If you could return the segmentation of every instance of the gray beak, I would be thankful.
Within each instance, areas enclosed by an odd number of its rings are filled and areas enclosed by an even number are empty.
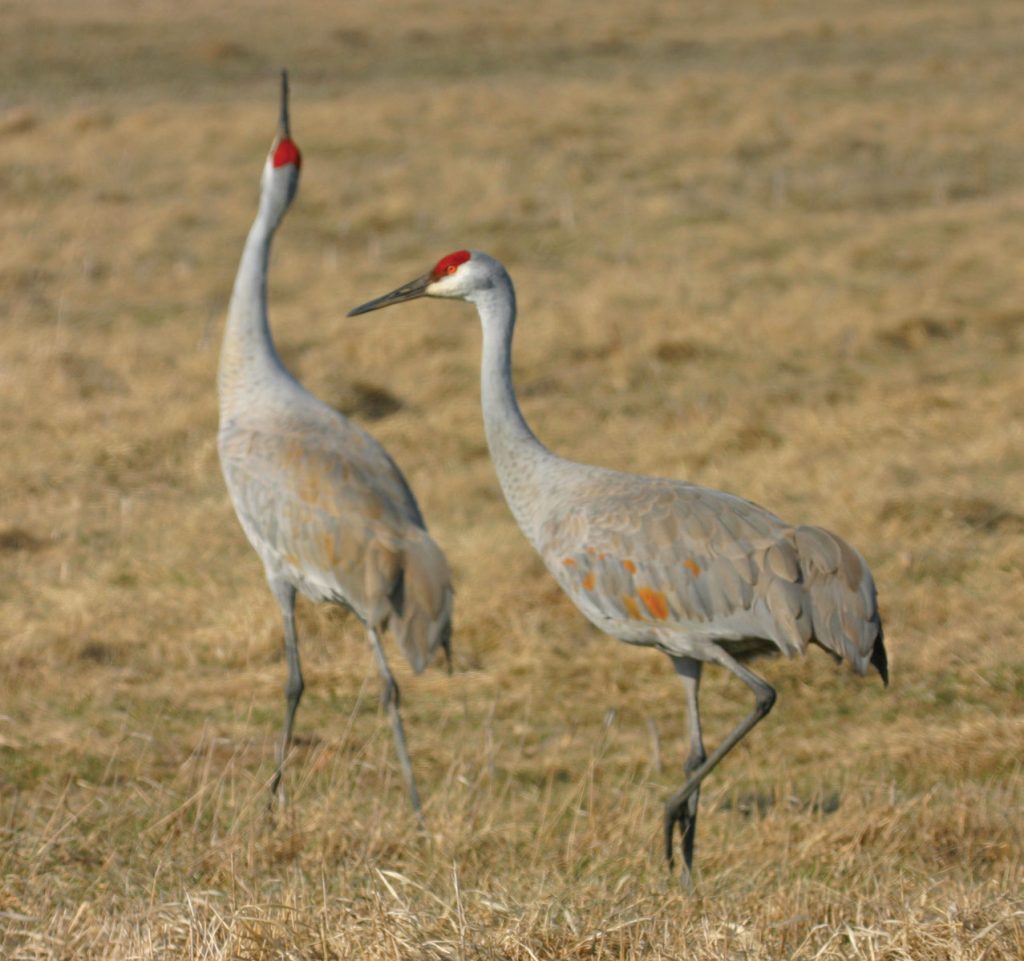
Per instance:
[[[278,133],[281,138],[290,137],[290,132],[288,108],[288,102],[289,92],[287,71],[282,69],[281,76],[281,104]]]
[[[354,316],[372,311],[395,304],[419,298],[426,295],[426,289],[436,280],[431,273],[427,273],[405,284],[385,295],[365,303],[349,311],[347,316]]]

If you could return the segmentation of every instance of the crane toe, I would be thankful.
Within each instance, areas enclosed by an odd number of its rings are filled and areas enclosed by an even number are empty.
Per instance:
[[[664,818],[664,850],[670,869],[674,869],[675,863],[674,842],[676,827],[678,826],[681,840],[685,840],[692,818],[687,798],[682,803],[673,797],[666,802]],[[686,853],[684,848],[684,860]]]
[[[681,886],[688,891],[693,891],[692,870],[699,789],[682,800],[673,797],[666,802],[664,820],[664,848],[670,871],[675,869],[675,854],[674,849],[675,831],[678,826],[683,861],[680,877]]]

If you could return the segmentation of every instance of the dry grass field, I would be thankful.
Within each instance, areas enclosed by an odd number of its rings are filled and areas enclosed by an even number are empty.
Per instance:
[[[0,6],[0,950],[4,959],[414,959],[422,961],[627,959],[1017,961],[1024,953],[1024,8],[1016,0],[812,2],[395,2],[205,4],[195,0],[13,0]],[[559,594],[505,508],[487,455],[477,402],[478,324],[470,306],[428,302],[346,321],[344,313],[464,245],[492,252],[509,266],[521,300],[515,372],[525,413],[548,446],[575,459],[717,486],[848,537],[876,572],[889,641],[893,685],[855,677],[819,655],[756,665],[780,693],[774,712],[704,784],[694,896],[683,893],[661,859],[660,804],[683,777],[684,694],[665,657],[602,637]],[[306,385],[374,432],[400,462],[453,566],[457,591],[454,676],[435,666],[418,679],[392,654],[430,833],[416,835],[361,625],[341,612],[299,603],[306,682],[285,812],[272,823],[264,812],[286,676],[277,609],[234,516],[217,466],[215,373],[224,312],[275,122],[278,67],[291,67],[293,132],[305,155],[300,195],[277,237],[271,272],[271,320],[284,359]],[[711,668],[702,697],[711,745],[750,707],[743,685]]]

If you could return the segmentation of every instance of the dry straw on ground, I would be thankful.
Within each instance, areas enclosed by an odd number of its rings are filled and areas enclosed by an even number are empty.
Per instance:
[[[0,437],[0,954],[9,959],[882,959],[1008,961],[1023,956],[1024,628],[1024,122],[1020,107],[1024,12],[1016,2],[696,3],[524,3],[206,4],[160,0],[17,1],[0,6]],[[682,695],[663,658],[596,635],[559,594],[511,522],[488,462],[476,403],[477,325],[471,310],[436,303],[346,322],[344,311],[466,244],[506,260],[520,289],[517,377],[526,413],[549,446],[583,461],[698,480],[839,531],[866,553],[879,581],[892,651],[893,687],[851,677],[820,657],[761,665],[781,696],[774,713],[707,782],[698,843],[698,896],[683,896],[659,855],[660,802],[680,779],[685,744]],[[216,464],[214,375],[222,316],[275,116],[276,67],[292,67],[294,131],[306,157],[300,196],[278,239],[271,280],[272,318],[285,360],[307,385],[375,431],[404,467],[457,576],[456,674],[399,675],[432,836],[417,838],[377,701],[373,666],[358,626],[335,611],[301,608],[307,681],[286,814],[271,826],[263,813],[285,676],[275,608],[229,506]],[[748,707],[748,693],[711,671],[704,700],[712,742]]]

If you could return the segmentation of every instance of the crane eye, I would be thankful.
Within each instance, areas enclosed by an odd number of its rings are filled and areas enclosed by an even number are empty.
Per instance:
[[[431,275],[435,280],[447,275],[453,274],[458,268],[462,264],[470,260],[471,256],[470,252],[462,250],[450,254],[442,258],[435,265],[431,271]]]

